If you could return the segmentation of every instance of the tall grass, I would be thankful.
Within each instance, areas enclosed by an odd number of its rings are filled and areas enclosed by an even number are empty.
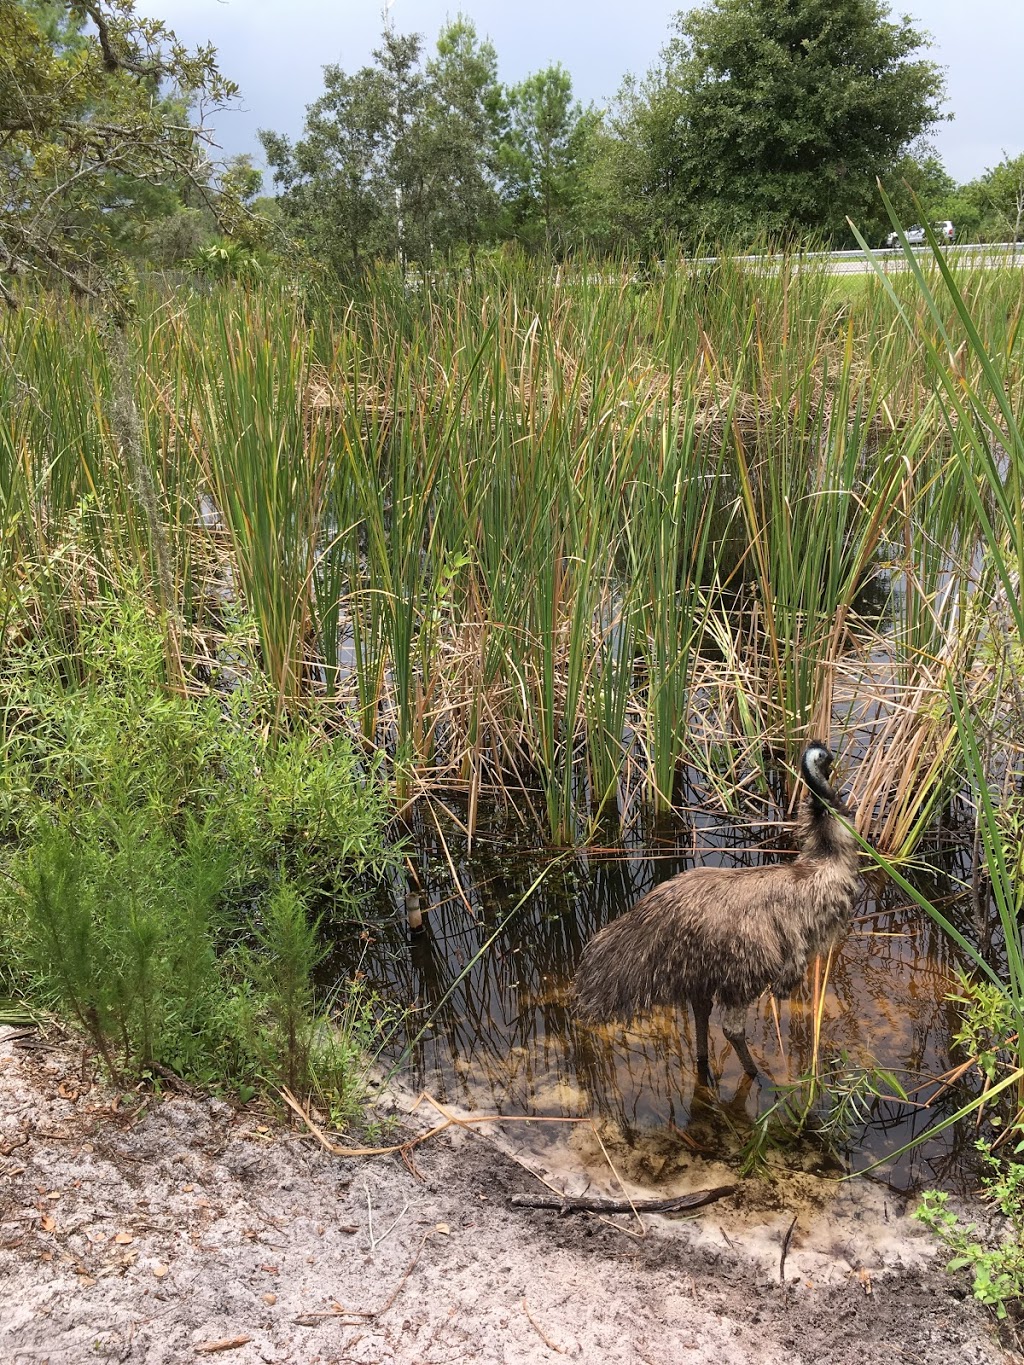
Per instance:
[[[6,318],[0,457],[4,641],[28,630],[73,636],[83,602],[132,578],[174,613],[183,648],[176,687],[231,659],[222,642],[238,620],[255,622],[259,664],[277,699],[277,726],[285,729],[316,703],[321,720],[384,752],[401,802],[431,790],[464,792],[470,832],[485,793],[510,800],[556,844],[584,840],[598,815],[625,823],[689,799],[771,813],[779,793],[775,765],[813,731],[848,730],[855,749],[886,754],[859,795],[891,853],[906,854],[960,779],[946,698],[950,679],[972,678],[993,584],[1010,603],[1024,547],[1018,532],[1004,569],[978,549],[1011,524],[1015,493],[993,444],[1020,402],[1020,280],[980,271],[961,275],[978,349],[954,303],[909,277],[878,282],[850,299],[818,268],[722,262],[710,267],[671,262],[653,279],[581,265],[554,272],[518,261],[409,287],[399,274],[383,271],[360,294],[313,313],[273,287],[148,300],[127,369],[139,418],[139,459],[158,496],[145,507],[110,419],[118,380],[99,326],[76,305]],[[975,374],[1007,399],[968,400]],[[163,521],[164,570],[154,561],[153,513]]]
[[[903,327],[925,361],[946,425],[951,451],[949,463],[963,487],[976,528],[975,537],[963,536],[971,552],[970,583],[975,595],[977,659],[964,659],[946,674],[947,704],[954,723],[963,774],[975,803],[977,836],[974,856],[984,868],[998,925],[998,963],[993,967],[991,933],[983,932],[980,944],[960,937],[969,957],[999,990],[1009,1013],[1006,1045],[1016,1069],[999,1084],[1015,1083],[1018,1106],[1024,1099],[1024,948],[1021,925],[1024,891],[1020,876],[1021,774],[1019,687],[1006,681],[1016,676],[1024,642],[1024,500],[1024,431],[1019,420],[1020,349],[1017,343],[1022,310],[1017,298],[994,338],[984,337],[969,298],[973,281],[957,274],[932,240],[935,270],[929,277],[908,250],[908,263],[914,277],[916,310],[912,312],[884,279]],[[923,899],[922,907],[949,929],[941,913]],[[940,553],[946,575],[951,575],[948,552]]]
[[[36,691],[7,688],[0,710],[1,811],[11,843],[40,835],[27,790],[73,787],[77,809],[117,812],[87,857],[61,826],[39,836],[4,915],[32,973],[119,1059],[196,1069],[220,1022],[241,1051],[259,1019],[259,1046],[230,1063],[238,1076],[262,1067],[291,1083],[324,1063],[308,986],[320,947],[301,898],[333,899],[383,813],[342,799],[371,753],[404,815],[424,796],[448,802],[472,842],[484,801],[503,801],[541,838],[565,846],[696,803],[762,820],[783,814],[791,791],[783,771],[812,732],[837,737],[862,832],[895,878],[935,822],[970,805],[976,854],[971,917],[916,899],[975,969],[962,998],[986,982],[1003,1010],[986,1099],[1024,1100],[1024,952],[1021,941],[1024,734],[1017,677],[1024,662],[1024,440],[1021,433],[1023,281],[1013,272],[951,267],[937,249],[934,264],[878,277],[852,297],[816,267],[672,261],[653,279],[581,265],[556,272],[517,261],[413,287],[384,271],[357,295],[313,311],[273,287],[147,299],[132,343],[115,352],[97,319],[75,302],[4,318],[0,421],[0,676],[25,676],[26,657],[73,703],[42,725]],[[138,697],[115,669],[129,660],[130,630],[96,631],[127,601],[164,627],[163,654],[148,654]],[[238,871],[207,855],[217,840],[274,851],[275,864],[253,854],[257,919],[212,920],[208,905],[245,901]],[[128,699],[160,742],[141,763],[116,735]],[[167,722],[179,700],[204,707],[199,748]],[[218,737],[240,720],[259,740],[233,759]],[[101,693],[113,706],[98,741],[81,727]],[[139,828],[137,810],[159,811],[165,838]],[[198,809],[211,790],[221,824],[211,831]],[[190,917],[183,919],[168,883],[188,890]]]

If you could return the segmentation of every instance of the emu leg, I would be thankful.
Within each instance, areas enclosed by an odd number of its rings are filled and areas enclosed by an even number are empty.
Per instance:
[[[697,1078],[700,1084],[710,1088],[712,1083],[708,1060],[709,1044],[709,1022],[711,1010],[711,999],[692,998],[691,1003],[694,1016],[697,1065]]]
[[[734,1049],[747,1075],[753,1079],[758,1076],[758,1069],[750,1053],[745,1036],[745,1029],[747,1012],[746,1008],[733,1007],[723,1010],[723,1033]]]

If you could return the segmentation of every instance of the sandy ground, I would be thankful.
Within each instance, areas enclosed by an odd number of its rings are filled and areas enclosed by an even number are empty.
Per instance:
[[[396,1362],[425,1365],[471,1361],[510,1365],[571,1359],[613,1365],[748,1365],[858,1365],[874,1359],[919,1365],[989,1365],[1009,1359],[961,1281],[946,1276],[921,1235],[887,1197],[882,1217],[892,1236],[884,1249],[874,1233],[838,1248],[833,1226],[830,1275],[806,1210],[780,1282],[778,1227],[788,1224],[787,1208],[762,1216],[747,1191],[711,1206],[689,1221],[649,1214],[641,1237],[637,1219],[525,1210],[510,1205],[513,1193],[545,1194],[535,1175],[478,1130],[450,1129],[402,1156],[343,1159],[283,1125],[208,1098],[116,1096],[98,1083],[78,1053],[35,1034],[0,1046],[0,1361],[78,1365],[83,1361],[180,1362],[211,1358],[234,1362]],[[596,1135],[588,1129],[578,1153],[584,1162]],[[757,1243],[756,1225],[773,1229]]]

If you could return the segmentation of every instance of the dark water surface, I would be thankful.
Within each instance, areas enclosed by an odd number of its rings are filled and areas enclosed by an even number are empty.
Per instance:
[[[734,1157],[752,1120],[779,1096],[768,1079],[749,1086],[713,1012],[710,1045],[724,1124],[708,1127],[707,1094],[694,1097],[695,1065],[692,1018],[685,1012],[662,1011],[628,1026],[586,1027],[573,1018],[567,988],[586,940],[657,882],[701,861],[728,867],[784,858],[785,834],[704,819],[689,830],[677,822],[638,835],[636,849],[613,847],[565,856],[538,854],[531,837],[507,824],[479,836],[468,858],[454,822],[446,824],[442,811],[440,825],[427,818],[416,832],[414,866],[424,889],[424,928],[416,934],[407,930],[402,885],[383,903],[357,950],[347,940],[334,963],[340,973],[357,964],[384,996],[411,1011],[383,1056],[407,1087],[481,1113],[604,1118],[631,1143],[662,1142],[667,1134]],[[894,886],[867,877],[851,931],[833,961],[826,988],[820,1051],[825,1061],[844,1052],[851,1067],[882,1067],[895,1073],[915,1104],[875,1101],[866,1122],[853,1125],[842,1156],[848,1169],[860,1169],[886,1156],[957,1109],[967,1097],[963,1089],[946,1089],[926,1108],[939,1089],[937,1080],[960,1060],[950,1045],[959,1019],[947,996],[955,987],[955,948]],[[813,1066],[813,975],[792,998],[779,1004],[778,1033],[769,997],[750,1010],[747,1036],[755,1057],[778,1084],[794,1081]],[[973,1183],[968,1156],[973,1135],[950,1129],[880,1169],[883,1177],[901,1190],[931,1185],[961,1192]],[[936,876],[920,888],[956,916],[953,879]]]

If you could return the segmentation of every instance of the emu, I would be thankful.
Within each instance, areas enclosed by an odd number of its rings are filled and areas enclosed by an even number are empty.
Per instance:
[[[787,997],[802,979],[810,959],[833,943],[848,924],[858,884],[858,844],[840,817],[853,815],[828,782],[834,759],[825,744],[815,739],[803,749],[800,767],[808,792],[801,804],[798,825],[799,855],[789,863],[748,868],[697,867],[679,874],[648,891],[631,910],[598,932],[585,946],[573,988],[580,1015],[591,1020],[631,1019],[658,1006],[692,1006],[695,1023],[698,1077],[708,1085],[708,1025],[713,1002],[722,1007],[723,1031],[750,1078],[759,1074],[746,1042],[746,1010],[769,987],[778,996]]]

